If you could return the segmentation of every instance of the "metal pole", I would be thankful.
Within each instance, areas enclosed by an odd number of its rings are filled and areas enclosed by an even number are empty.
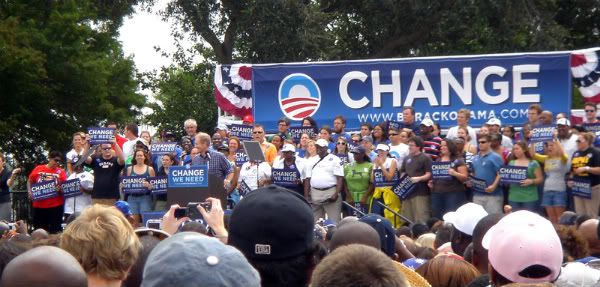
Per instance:
[[[355,207],[344,201],[341,202],[353,210],[358,214],[360,214],[361,217],[366,215],[365,214],[365,213],[355,208]]]
[[[393,214],[394,214],[394,224],[397,216],[406,222],[408,222],[411,226],[413,223],[413,222],[404,216],[403,216],[400,214],[399,214],[386,205],[379,201],[377,201],[378,204],[383,207],[389,211]]]

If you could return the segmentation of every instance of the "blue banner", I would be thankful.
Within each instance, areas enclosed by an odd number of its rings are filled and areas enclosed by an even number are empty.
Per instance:
[[[92,127],[88,128],[88,134],[90,138],[90,145],[95,145],[100,144],[111,143],[111,141],[114,136],[114,130],[116,130],[112,128],[96,127]]]
[[[449,180],[452,178],[449,173],[449,169],[454,166],[452,162],[448,161],[446,162],[433,162],[432,165],[432,178],[435,180]]]
[[[514,166],[508,165],[500,168],[499,173],[499,174],[501,178],[501,183],[506,184],[520,184],[523,180],[527,179],[527,173],[528,167]]]
[[[542,126],[537,126],[532,129],[531,132],[530,142],[534,143],[552,141],[554,136],[555,129],[556,129],[554,125],[544,125]]]
[[[239,185],[238,188],[238,193],[242,196],[244,196],[248,194],[252,191],[249,186],[248,186],[244,180],[242,180]]]
[[[469,180],[471,184],[471,189],[473,192],[486,193],[487,184],[485,180],[471,176],[469,176]]]
[[[288,130],[291,135],[294,142],[296,143],[300,143],[301,136],[306,133],[310,138],[311,139],[315,137],[318,133],[318,131],[316,127],[290,127]]]
[[[382,170],[380,169],[373,169],[374,184],[376,187],[380,187],[395,186],[398,181],[398,172],[396,172],[396,173],[392,179],[393,180],[387,180],[384,175]]]
[[[411,179],[408,175],[404,175],[399,179],[397,184],[392,188],[392,191],[401,199],[399,200],[404,200],[408,198],[412,192],[414,188],[415,184],[411,181]]]
[[[50,180],[48,181],[44,181],[37,183],[31,184],[32,200],[34,202],[48,199],[53,198],[59,196],[55,180]]]
[[[573,181],[572,192],[573,196],[576,196],[588,199],[591,199],[592,195],[591,192],[591,181],[586,179],[574,178]]]
[[[336,115],[346,116],[346,130],[358,130],[361,122],[378,123],[388,121],[403,122],[402,108],[409,105],[415,108],[417,122],[429,117],[446,129],[456,125],[457,110],[464,108],[472,110],[471,126],[478,127],[493,117],[500,119],[504,125],[520,125],[527,120],[528,106],[536,102],[554,113],[563,112],[569,113],[571,97],[570,52],[554,53],[531,53],[495,55],[367,60],[328,62],[253,65],[253,112],[255,121],[264,125],[270,131],[275,131],[278,119],[285,116],[298,123],[305,117],[310,116],[320,124],[332,124]]]
[[[237,167],[241,167],[243,164],[249,160],[248,156],[243,149],[244,148],[241,148],[237,150],[236,155],[235,163]]]
[[[152,155],[155,156],[162,156],[166,154],[172,154],[176,153],[176,151],[177,143],[173,142],[166,142],[164,143],[156,143],[152,144],[150,150]]]
[[[145,176],[122,176],[120,182],[122,187],[123,193],[128,194],[145,194],[149,191],[148,190],[144,185],[148,178]]]
[[[238,137],[241,141],[248,140],[252,140],[253,138],[253,126],[249,125],[232,124],[228,126],[229,130],[229,136],[233,136]]]
[[[168,178],[165,176],[158,176],[156,177],[152,177],[148,178],[149,183],[152,185],[152,194],[166,194],[167,192],[168,182]]]
[[[297,187],[300,183],[300,174],[297,169],[285,168],[279,169],[273,168],[271,172],[272,176],[272,180],[273,184],[281,186],[288,188],[292,187],[293,188]]]
[[[193,166],[172,166],[169,168],[168,179],[168,187],[171,188],[203,187],[208,187],[208,165],[195,165]]]
[[[67,198],[78,196],[82,194],[83,192],[81,191],[80,180],[77,178],[69,180],[68,180],[63,183],[62,182],[61,188],[64,197]]]

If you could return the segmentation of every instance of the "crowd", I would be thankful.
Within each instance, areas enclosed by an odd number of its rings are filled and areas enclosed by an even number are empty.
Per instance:
[[[184,122],[185,136],[178,141],[170,131],[154,137],[134,124],[125,125],[123,137],[112,121],[105,126],[116,129],[112,142],[92,147],[85,132],[74,133],[72,149],[64,156],[58,151],[49,151],[48,162],[37,166],[27,176],[29,195],[33,184],[51,179],[58,184],[75,177],[80,179],[82,194],[65,200],[62,195],[33,202],[33,232],[29,235],[26,221],[0,225],[5,234],[0,244],[2,286],[159,286],[424,286],[503,286],[515,283],[539,284],[526,286],[595,286],[600,283],[600,230],[597,218],[600,207],[600,153],[594,146],[597,134],[585,129],[598,123],[596,104],[585,104],[586,117],[584,126],[575,126],[562,114],[555,115],[536,104],[528,108],[528,119],[519,132],[493,117],[480,127],[469,126],[470,110],[458,110],[457,124],[444,135],[438,125],[428,118],[416,123],[414,108],[404,107],[403,121],[361,125],[359,133],[346,132],[344,116],[335,117],[332,128],[307,117],[300,124],[316,132],[302,134],[295,143],[289,119],[279,119],[276,133],[267,136],[265,127],[246,116],[242,121],[252,127],[252,139],[260,145],[265,161],[248,160],[241,139],[230,135],[227,125],[218,125],[213,135],[197,131],[197,123],[191,119]],[[208,164],[208,172],[221,182],[227,194],[227,203],[210,197],[211,208],[197,207],[203,220],[175,217],[176,206],[167,206],[167,194],[155,193],[149,181],[144,182],[147,193],[123,194],[119,177],[135,175],[150,178],[167,174],[171,166]],[[10,223],[11,208],[9,190],[22,170],[8,170],[0,153],[0,217]],[[526,178],[508,185],[500,179],[504,167],[523,167]],[[530,142],[533,128],[549,125],[556,127],[552,139],[545,142]],[[143,227],[143,215],[153,211],[164,211],[159,230]],[[150,152],[153,143],[178,142],[174,152],[158,156]],[[41,272],[24,280],[18,273],[41,268],[55,275],[48,278]],[[403,181],[411,185],[403,194],[397,192]],[[589,189],[574,188],[583,182]],[[52,255],[60,261],[44,260]]]

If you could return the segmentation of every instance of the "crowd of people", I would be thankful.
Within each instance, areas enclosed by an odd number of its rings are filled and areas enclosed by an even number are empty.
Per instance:
[[[20,271],[47,265],[58,285],[66,284],[62,275],[88,279],[68,282],[74,286],[176,286],[198,286],[200,281],[212,286],[446,286],[503,286],[513,283],[528,283],[548,286],[593,286],[600,283],[600,230],[597,219],[600,206],[600,153],[593,145],[598,142],[592,128],[598,121],[596,104],[585,103],[586,118],[583,126],[572,125],[563,113],[555,116],[535,103],[528,108],[528,120],[519,131],[493,117],[480,127],[469,126],[470,110],[458,110],[457,125],[443,134],[438,124],[428,118],[417,123],[413,107],[404,107],[403,121],[361,125],[359,132],[348,133],[344,116],[336,116],[330,128],[307,116],[300,124],[314,132],[293,136],[289,118],[279,119],[276,133],[267,136],[265,127],[246,116],[242,122],[252,126],[252,138],[261,148],[265,161],[249,160],[240,138],[231,135],[227,125],[218,125],[213,135],[198,131],[194,119],[184,121],[185,136],[178,140],[171,131],[154,137],[134,124],[126,124],[122,137],[115,122],[106,123],[116,131],[111,142],[92,147],[85,132],[74,133],[70,152],[49,151],[47,163],[36,166],[27,177],[29,193],[33,200],[31,185],[52,179],[57,185],[75,177],[80,180],[82,195],[65,199],[62,195],[33,201],[33,232],[29,235],[26,221],[0,225],[5,232],[0,247],[3,286],[15,286]],[[175,217],[177,205],[167,206],[167,193],[154,193],[149,180],[144,183],[146,193],[125,194],[120,185],[121,176],[164,177],[172,166],[208,164],[208,173],[221,182],[227,195],[227,202],[209,197],[211,208],[198,207],[202,220]],[[9,170],[0,153],[0,218],[11,223],[10,189],[22,169]],[[526,178],[510,184],[501,180],[503,167],[523,167]],[[556,127],[551,141],[531,142],[532,130],[541,126]],[[143,214],[163,211],[160,229],[144,228]],[[173,153],[153,155],[150,148],[157,143],[178,143]],[[51,285],[42,271],[25,286]],[[404,178],[411,184],[404,195],[397,191]],[[59,264],[39,257],[50,255],[61,259]],[[574,188],[583,182],[589,189]]]

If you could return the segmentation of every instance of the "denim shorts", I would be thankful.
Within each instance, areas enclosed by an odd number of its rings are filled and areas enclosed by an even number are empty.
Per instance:
[[[542,206],[548,207],[553,206],[562,207],[566,207],[567,203],[567,192],[565,191],[544,191],[543,193]]]
[[[129,195],[127,201],[129,204],[131,213],[134,214],[141,214],[152,211],[152,199],[151,195]]]

